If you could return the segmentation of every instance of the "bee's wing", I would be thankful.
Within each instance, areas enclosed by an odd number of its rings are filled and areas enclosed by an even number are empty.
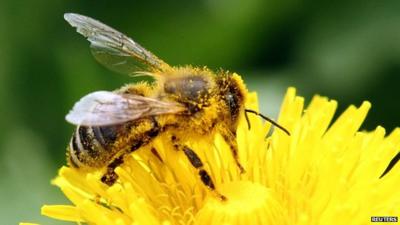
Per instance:
[[[130,121],[149,116],[165,114],[175,114],[185,110],[184,106],[173,102],[166,102],[151,98],[137,95],[127,94],[117,94],[112,92],[102,91],[98,91],[89,94],[83,97],[75,104],[73,108],[66,117],[66,120],[71,123],[76,125],[93,126],[103,126],[123,123],[124,122]]]
[[[133,74],[139,71],[161,71],[169,68],[169,65],[164,62],[130,38],[118,31],[92,18],[73,13],[65,13],[64,18],[70,25],[77,28],[77,32],[86,37],[90,42],[91,49],[94,56],[100,63],[114,71],[126,74]]]

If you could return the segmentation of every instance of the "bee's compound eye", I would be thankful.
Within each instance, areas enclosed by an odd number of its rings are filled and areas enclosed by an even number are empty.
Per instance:
[[[225,100],[230,110],[231,114],[233,114],[237,111],[239,110],[238,104],[238,100],[237,96],[236,96],[231,93],[227,93],[229,94],[225,95]]]
[[[240,112],[242,103],[242,99],[238,92],[237,93],[235,89],[231,90],[229,90],[226,94],[225,92],[224,99],[225,103],[229,111],[230,115],[231,122],[235,124],[237,121],[239,117]]]

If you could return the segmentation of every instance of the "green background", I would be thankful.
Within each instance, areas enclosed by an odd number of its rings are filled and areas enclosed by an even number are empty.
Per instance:
[[[18,1],[2,0],[0,6],[0,122],[1,126],[0,145],[0,214],[1,224],[14,224],[20,221],[39,222],[43,224],[62,224],[40,216],[40,205],[45,204],[67,203],[58,189],[50,185],[50,179],[55,176],[58,168],[65,163],[65,149],[74,128],[64,120],[65,114],[81,96],[96,90],[112,90],[132,81],[138,80],[110,72],[95,61],[89,51],[88,42],[63,20],[63,12],[76,12],[96,18],[120,30],[172,65],[206,65],[214,69],[222,68],[237,72],[243,76],[250,90],[256,90],[260,95],[262,112],[275,119],[283,96],[287,86],[295,86],[300,94],[308,98],[317,93],[339,100],[339,110],[343,110],[349,103],[358,105],[364,100],[371,100],[373,107],[363,128],[372,129],[381,124],[390,131],[399,124],[398,86],[400,79],[400,1],[315,1],[213,0],[191,1],[184,0],[164,1],[72,1],[43,0],[35,1],[22,0]]]

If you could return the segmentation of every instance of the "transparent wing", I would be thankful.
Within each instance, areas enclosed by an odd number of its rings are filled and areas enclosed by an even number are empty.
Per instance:
[[[166,70],[170,66],[150,52],[128,37],[120,32],[92,18],[73,13],[64,13],[64,19],[72,26],[77,28],[77,32],[85,36],[90,43],[91,49],[94,56],[100,63],[114,71],[126,74],[132,74],[138,71]]]
[[[182,105],[172,102],[166,102],[155,99],[132,94],[120,95],[112,92],[102,91],[98,91],[89,94],[83,97],[76,103],[71,111],[67,114],[66,119],[69,122],[76,125],[95,126],[103,126],[123,123],[125,122],[134,120],[148,116],[166,114],[175,114],[184,111],[185,109]]]

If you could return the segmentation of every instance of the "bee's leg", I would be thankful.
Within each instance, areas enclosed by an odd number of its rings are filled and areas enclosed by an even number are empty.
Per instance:
[[[182,149],[186,156],[189,160],[193,167],[195,167],[197,170],[201,180],[203,183],[204,184],[214,192],[216,193],[221,200],[226,200],[226,197],[218,192],[219,191],[216,191],[214,183],[208,172],[204,169],[203,164],[201,160],[198,156],[193,150],[186,146],[182,146],[184,147]]]
[[[107,167],[106,173],[101,177],[101,181],[109,186],[111,186],[115,183],[118,178],[118,176],[115,172],[115,168],[122,164],[123,162],[123,157],[121,156],[119,157],[114,159]]]
[[[189,147],[180,144],[176,142],[174,144],[175,149],[183,151],[193,167],[195,167],[202,182],[205,185],[215,193],[216,193],[219,198],[224,201],[228,199],[223,195],[218,192],[215,188],[214,181],[213,183],[212,179],[209,174],[204,168],[204,166],[201,160],[197,154],[191,149]],[[173,136],[172,141],[176,140],[175,136]]]
[[[144,132],[140,134],[137,134],[137,138],[133,141],[132,141],[130,150],[128,151],[133,152],[139,149],[139,148],[148,144],[158,135],[161,130],[161,128],[158,122],[155,118],[156,117],[151,117],[151,119],[143,123],[150,123],[151,127],[150,129],[142,131]]]
[[[227,129],[223,131],[222,130],[221,134],[224,139],[229,146],[236,164],[240,171],[240,173],[245,173],[245,171],[244,167],[240,164],[239,160],[238,149],[238,145],[236,139],[236,133],[233,133]]]
[[[148,130],[144,130],[140,133],[136,134],[136,138],[131,141],[130,144],[130,148],[127,153],[132,152],[133,152],[146,145],[152,141],[159,133],[161,129],[161,128],[158,122],[155,117],[151,117],[149,118],[151,119],[142,121],[139,123],[148,123],[150,124],[150,128]],[[115,172],[114,169],[123,163],[123,155],[119,157],[114,159],[107,167],[106,173],[102,176],[101,181],[106,184],[110,186],[114,184],[118,178],[118,176]]]
[[[151,149],[151,153],[162,163],[163,163],[163,160],[158,152],[156,148],[152,147]]]

